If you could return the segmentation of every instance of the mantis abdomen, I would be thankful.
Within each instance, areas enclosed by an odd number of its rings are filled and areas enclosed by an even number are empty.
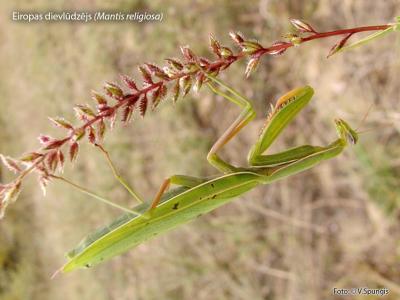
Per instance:
[[[224,204],[239,195],[251,189],[260,183],[260,175],[249,172],[241,172],[239,173],[231,174],[208,181],[178,194],[174,196],[172,191],[172,197],[163,200],[151,216],[146,215],[129,217],[127,214],[123,216],[119,226],[115,226],[111,225],[97,231],[95,235],[90,236],[80,243],[80,245],[73,250],[69,252],[68,256],[71,260],[63,267],[63,271],[67,272],[78,267],[89,267],[122,253],[159,234],[171,230],[177,226],[187,222]],[[144,204],[135,210],[146,210]],[[226,184],[227,179],[232,183],[228,188]],[[197,192],[198,196],[193,198],[193,192]],[[125,217],[127,222],[122,222]]]

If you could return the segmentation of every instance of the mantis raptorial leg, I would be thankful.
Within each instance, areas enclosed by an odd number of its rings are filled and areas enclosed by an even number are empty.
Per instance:
[[[242,108],[241,113],[222,135],[213,145],[207,156],[209,163],[225,174],[239,171],[240,169],[223,160],[217,155],[217,151],[225,145],[245,126],[255,117],[255,113],[248,99],[226,85],[218,79],[210,75],[206,74],[211,82],[207,83],[208,87],[215,93],[221,96]],[[249,154],[248,161],[251,166],[261,166],[268,167],[292,162],[322,150],[322,147],[306,145],[287,150],[282,152],[270,155],[261,155],[272,143],[284,128],[297,114],[311,98],[312,92],[309,98],[306,97],[306,102],[292,109],[285,123],[281,123],[274,127],[265,127],[256,143],[253,147]],[[175,176],[183,176],[181,175],[176,175],[164,180],[155,196],[149,209],[151,211],[155,209],[159,203],[164,192],[167,191],[171,183],[182,185],[179,181],[176,181]],[[302,89],[295,89],[281,97],[277,102],[276,110],[291,101]],[[230,95],[215,87],[211,81],[225,88]],[[197,180],[201,182],[202,178]]]

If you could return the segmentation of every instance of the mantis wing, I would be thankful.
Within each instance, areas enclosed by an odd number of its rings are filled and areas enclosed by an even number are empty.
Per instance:
[[[250,172],[240,172],[222,176],[208,181],[192,188],[180,188],[166,194],[163,201],[152,211],[148,214],[130,217],[125,215],[108,226],[97,231],[84,240],[73,250],[69,252],[67,256],[69,260],[62,268],[62,272],[68,272],[80,267],[89,267],[95,265],[122,253],[155,236],[156,235],[170,230],[218,207],[235,197],[246,192],[261,183],[262,176],[258,174]],[[135,209],[146,211],[147,207],[144,205]]]

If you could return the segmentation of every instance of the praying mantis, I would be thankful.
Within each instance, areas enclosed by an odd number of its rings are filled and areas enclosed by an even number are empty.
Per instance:
[[[107,226],[98,230],[84,239],[79,245],[67,254],[68,262],[58,271],[67,272],[84,267],[92,267],[128,250],[157,235],[168,231],[201,215],[217,208],[257,186],[268,184],[311,168],[323,161],[333,158],[341,153],[348,144],[356,144],[358,140],[358,134],[344,121],[340,119],[335,119],[335,126],[339,137],[327,146],[319,146],[305,145],[296,147],[274,154],[264,154],[285,128],[310,101],[314,93],[310,85],[294,89],[279,98],[268,117],[258,139],[251,149],[248,155],[248,167],[237,167],[223,160],[217,153],[226,144],[244,127],[255,117],[255,113],[249,100],[213,76],[206,74],[208,81],[207,85],[212,91],[237,105],[241,108],[241,113],[211,148],[207,156],[208,162],[223,174],[208,178],[199,178],[190,176],[174,175],[164,180],[151,203],[142,203],[136,206],[131,213],[126,213]],[[168,190],[171,184],[178,185],[176,189]]]

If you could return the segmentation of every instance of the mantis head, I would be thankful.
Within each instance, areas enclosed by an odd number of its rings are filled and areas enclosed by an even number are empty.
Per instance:
[[[358,133],[349,126],[344,120],[340,119],[335,119],[335,124],[338,134],[339,135],[341,139],[354,145],[355,144],[358,142]]]

